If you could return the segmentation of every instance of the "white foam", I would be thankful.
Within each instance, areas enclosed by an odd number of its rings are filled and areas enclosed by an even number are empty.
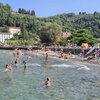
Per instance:
[[[37,66],[42,66],[40,64],[36,63],[28,63],[28,65]]]
[[[31,56],[28,56],[28,58],[31,58]]]
[[[36,63],[28,63],[28,66],[32,65],[33,66],[42,66],[40,64]],[[25,66],[22,64],[18,65],[21,66]]]
[[[66,59],[57,57],[49,57],[52,58],[59,60],[63,60],[66,61]]]
[[[64,67],[69,68],[67,67],[73,68],[76,66],[65,64],[55,64],[53,65],[49,65],[52,67]]]
[[[88,66],[82,65],[83,67],[78,68],[77,70],[90,70],[90,68],[86,67]]]
[[[78,62],[77,63],[73,63],[79,68],[76,70],[90,70],[90,68],[89,68],[85,65],[81,64],[83,63]]]

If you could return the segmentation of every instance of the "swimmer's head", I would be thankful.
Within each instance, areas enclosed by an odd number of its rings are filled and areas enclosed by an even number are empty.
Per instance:
[[[49,77],[47,77],[47,81],[51,81],[51,78]]]
[[[9,67],[8,66],[8,64],[6,64],[5,68]]]
[[[26,61],[23,61],[24,64],[26,64]]]

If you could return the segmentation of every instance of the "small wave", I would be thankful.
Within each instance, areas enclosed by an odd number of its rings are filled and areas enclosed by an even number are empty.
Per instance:
[[[28,65],[37,66],[42,66],[40,64],[36,63],[28,63]]]
[[[70,68],[68,67],[73,68],[76,66],[65,64],[57,64],[53,65],[49,65],[52,67],[63,67]]]
[[[31,56],[28,56],[28,58],[31,58]]]
[[[52,58],[59,60],[63,60],[66,61],[67,59],[56,57],[49,57]]]
[[[29,67],[30,66],[32,65],[33,66],[42,66],[40,64],[36,63],[27,63]],[[21,67],[25,65],[21,64],[19,66]]]
[[[91,69],[86,66],[84,64],[83,67],[78,68],[77,70],[89,70]]]

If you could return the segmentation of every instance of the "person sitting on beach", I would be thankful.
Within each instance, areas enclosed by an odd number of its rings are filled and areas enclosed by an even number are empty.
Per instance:
[[[72,54],[70,50],[68,53],[69,56],[72,56]]]
[[[51,85],[51,78],[49,77],[48,76],[46,82],[45,80],[45,85],[48,87],[52,86]]]
[[[64,54],[62,49],[60,52],[60,57],[58,58],[63,58],[64,55],[62,54]]]
[[[67,55],[66,53],[64,56],[64,59],[68,59],[69,57],[68,53]]]
[[[71,58],[75,58],[75,55],[72,54],[70,50],[68,53],[68,58],[70,59]]]
[[[91,60],[96,58],[96,54],[94,52],[94,55],[93,53],[91,57],[90,55],[87,59],[87,60]]]
[[[24,73],[26,74],[28,71],[28,66],[26,62],[27,61],[23,61],[24,67]]]
[[[69,59],[73,56],[72,55],[70,51],[68,53],[64,55],[64,59]]]

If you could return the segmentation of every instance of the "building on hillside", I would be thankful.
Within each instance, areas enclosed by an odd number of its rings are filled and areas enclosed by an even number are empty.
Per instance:
[[[19,27],[8,27],[8,31],[13,35],[20,35],[21,33],[21,28]]]
[[[66,38],[72,35],[71,34],[70,32],[62,32],[62,37],[64,38]]]
[[[13,34],[0,32],[0,42],[4,43],[6,39],[9,39],[13,37]]]

